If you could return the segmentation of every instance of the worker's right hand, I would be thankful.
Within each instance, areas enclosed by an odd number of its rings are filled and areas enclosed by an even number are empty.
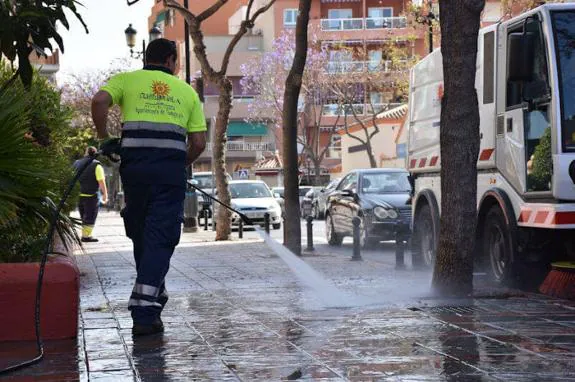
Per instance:
[[[112,155],[119,156],[120,154],[120,138],[114,137],[110,137],[100,142],[100,150],[102,154],[108,157],[114,161],[118,161]]]

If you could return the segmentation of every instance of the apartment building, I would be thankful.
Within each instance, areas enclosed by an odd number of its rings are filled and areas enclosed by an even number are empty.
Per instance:
[[[243,38],[236,47],[231,57],[227,73],[233,84],[233,105],[227,131],[227,146],[226,157],[227,169],[230,174],[238,173],[240,169],[250,169],[265,155],[276,151],[276,135],[272,128],[264,123],[248,123],[248,104],[253,101],[253,96],[244,94],[240,82],[241,76],[240,65],[262,53],[264,48],[264,37],[262,33],[253,32]],[[216,68],[220,67],[225,51],[246,11],[245,0],[231,0],[212,16],[201,24],[209,62]],[[165,8],[162,1],[156,1],[153,7],[148,22],[150,27],[156,24],[163,32],[164,37],[177,42],[179,51],[178,76],[183,79],[185,78],[184,18],[178,13]],[[206,115],[208,127],[208,142],[207,149],[195,163],[194,171],[211,171],[213,140],[212,134],[218,109],[218,98],[219,92],[216,86],[206,81],[204,85],[204,111]],[[211,5],[210,1],[190,1],[189,9],[197,14]],[[201,67],[192,51],[190,57],[190,71],[193,77],[200,75]]]
[[[42,76],[48,79],[51,83],[56,84],[56,75],[60,68],[59,57],[59,51],[60,50],[56,49],[49,55],[45,57],[43,56],[38,57],[37,53],[32,53],[30,56],[30,61],[33,67],[38,70],[38,73]]]
[[[359,73],[379,72],[388,73],[388,81],[375,89],[368,83],[357,83],[358,91],[352,105],[344,109],[335,100],[317,105],[322,115],[318,151],[329,145],[328,154],[322,166],[322,173],[334,172],[341,168],[341,135],[330,133],[335,122],[341,126],[357,122],[350,109],[361,119],[398,107],[405,101],[404,95],[398,94],[394,80],[397,70],[388,55],[391,47],[400,48],[407,60],[413,60],[426,55],[429,50],[427,27],[414,25],[408,16],[410,0],[313,0],[310,15],[310,30],[329,53],[328,72],[357,80]],[[231,58],[228,74],[234,85],[233,107],[228,130],[227,162],[229,173],[250,167],[260,159],[281,148],[271,125],[247,123],[248,105],[252,97],[243,93],[240,83],[241,76],[240,65],[263,52],[271,50],[273,41],[286,30],[295,29],[298,11],[298,0],[276,0],[273,6],[259,18],[251,32],[240,41]],[[214,15],[202,23],[209,60],[218,68],[226,47],[245,16],[247,0],[231,0]],[[184,55],[184,20],[178,13],[165,9],[162,2],[157,0],[149,20],[149,26],[156,24],[162,29],[165,37],[177,41],[180,51],[180,64]],[[219,91],[211,84],[205,83],[205,109],[209,125],[213,126],[218,108],[217,96]],[[484,25],[495,22],[501,17],[500,1],[488,0],[485,12]],[[208,148],[196,164],[198,170],[210,169],[211,142]],[[190,9],[197,13],[212,5],[210,1],[190,1]],[[191,66],[192,75],[200,71],[199,64],[192,53]],[[184,79],[184,65],[180,65],[179,76]],[[256,0],[255,6],[264,4],[268,0]],[[439,45],[439,38],[435,38],[435,45]]]

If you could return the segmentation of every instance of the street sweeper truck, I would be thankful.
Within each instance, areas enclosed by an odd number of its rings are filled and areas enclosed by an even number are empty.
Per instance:
[[[476,78],[480,118],[480,153],[478,158],[477,233],[477,263],[497,282],[506,284],[530,276],[530,270],[543,269],[553,260],[575,258],[575,3],[544,5],[512,19],[481,29],[479,35]],[[442,159],[440,155],[440,128],[441,98],[443,94],[443,71],[441,50],[436,50],[412,68],[410,79],[407,166],[414,180],[413,213],[413,247],[415,264],[432,266],[438,242],[441,204],[440,172]]]

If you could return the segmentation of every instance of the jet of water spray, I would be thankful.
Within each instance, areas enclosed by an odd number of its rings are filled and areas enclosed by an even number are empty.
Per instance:
[[[373,304],[373,301],[367,301],[366,297],[354,295],[341,291],[334,285],[315,270],[311,266],[268,235],[264,230],[256,225],[255,230],[265,242],[271,250],[279,256],[293,272],[302,284],[306,286],[315,292],[317,298],[327,307],[338,307],[342,308],[355,307]]]

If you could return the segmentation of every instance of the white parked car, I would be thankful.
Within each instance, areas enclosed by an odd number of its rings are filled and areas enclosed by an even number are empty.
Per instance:
[[[263,181],[248,180],[242,181],[239,180],[229,181],[229,188],[231,196],[232,207],[245,215],[255,224],[260,225],[264,225],[264,217],[265,213],[269,213],[271,226],[276,230],[281,228],[281,218],[282,212],[279,204],[269,188]],[[240,217],[237,213],[232,213],[232,225],[239,225]],[[217,206],[216,210],[223,207]]]

